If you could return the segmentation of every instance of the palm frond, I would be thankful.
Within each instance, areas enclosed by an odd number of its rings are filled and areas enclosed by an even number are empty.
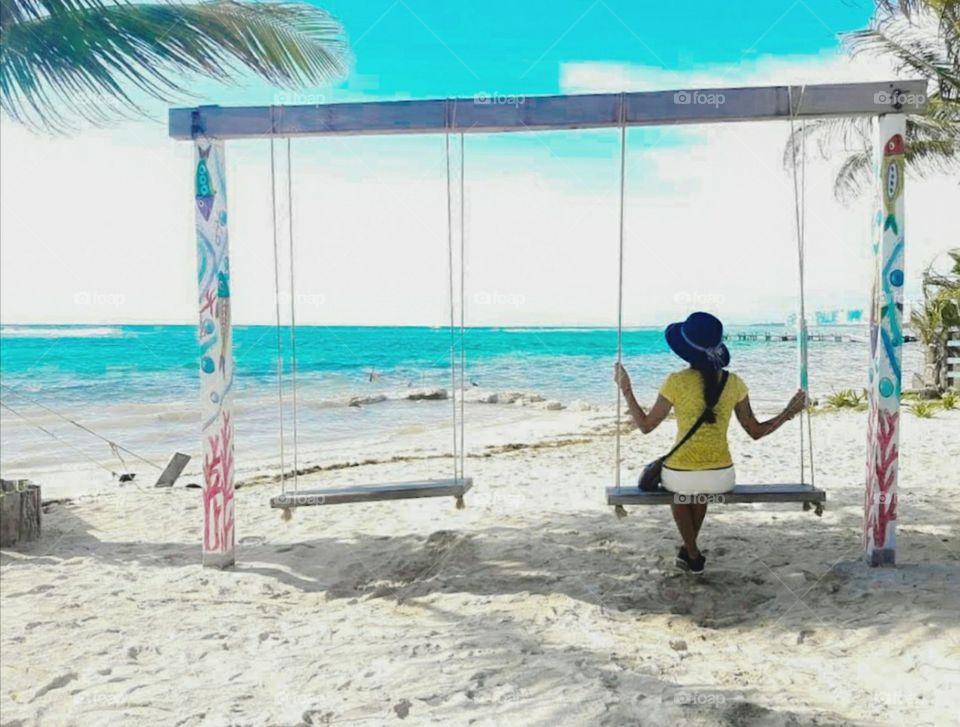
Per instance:
[[[848,155],[841,166],[834,183],[834,194],[837,199],[845,202],[860,195],[869,185],[872,180],[872,154],[870,150],[863,150]]]
[[[939,35],[943,40],[948,56],[955,67],[960,66],[960,0],[876,0],[877,20],[886,19],[901,18],[911,23],[924,23],[933,22],[938,25]]]
[[[949,100],[942,99],[936,92],[927,99],[927,109],[923,115],[918,115],[914,117],[917,121],[932,125],[936,125],[945,132],[956,134],[960,133],[960,104]]]
[[[211,0],[195,4],[176,3],[134,4],[119,0],[2,0],[4,10],[0,56],[0,106],[13,118],[35,128],[60,131],[72,128],[77,118],[100,125],[123,113],[143,113],[135,99],[136,95],[166,101],[188,94],[197,75],[228,83],[247,70],[276,85],[289,88],[317,84],[343,73],[346,49],[340,24],[324,11],[302,3],[255,3],[232,0]]]
[[[895,29],[891,26],[866,29],[846,34],[845,40],[853,56],[864,54],[888,57],[892,59],[898,72],[908,71],[912,73],[932,80],[938,84],[942,96],[946,98],[957,98],[957,94],[960,89],[960,70],[947,55],[942,42],[934,42],[917,34],[917,29],[905,22],[900,28]]]
[[[869,122],[847,120],[848,124],[832,123],[808,123],[803,130],[796,129],[795,136],[805,133],[809,138],[814,137],[820,157],[827,160],[839,153],[848,153],[837,174],[834,185],[834,194],[839,201],[848,202],[859,195],[873,183],[872,138],[869,133]],[[957,126],[939,123],[929,117],[911,116],[908,120],[905,144],[905,161],[912,174],[921,177],[960,170],[960,140]],[[785,167],[790,167],[793,145],[788,141],[785,147],[783,160]],[[832,119],[824,122],[839,122]]]
[[[869,145],[871,137],[869,121],[865,119],[846,117],[807,119],[801,124],[796,125],[793,132],[788,137],[783,151],[782,162],[785,169],[789,169],[792,165],[795,153],[798,160],[802,150],[813,146],[817,155],[825,159],[832,157],[838,152],[859,150]]]
[[[897,70],[926,78],[932,83],[926,113],[908,115],[905,143],[905,159],[910,172],[922,177],[929,174],[960,171],[960,69],[952,50],[960,44],[957,21],[960,16],[960,0],[921,0],[902,4],[878,2],[879,12],[869,28],[846,35],[844,40],[852,54],[864,53],[893,60]],[[840,153],[846,154],[835,181],[834,192],[838,199],[846,202],[872,185],[872,136],[869,119],[840,119],[809,120],[788,137],[783,154],[784,167],[789,168],[799,148],[813,142],[820,157],[829,159]]]
[[[944,0],[876,0],[877,9],[891,14],[899,13],[907,18],[911,18],[918,13],[929,12],[932,6],[949,4],[950,0],[942,1]]]

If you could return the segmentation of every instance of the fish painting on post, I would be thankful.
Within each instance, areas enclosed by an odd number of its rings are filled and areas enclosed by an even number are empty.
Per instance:
[[[896,217],[896,202],[903,188],[904,178],[904,144],[903,137],[899,134],[895,134],[884,145],[881,169],[883,181],[883,202],[886,215],[883,226],[883,230],[892,230],[894,234],[899,234],[898,223]]]
[[[195,184],[195,189],[196,201],[198,209],[205,220],[209,220],[213,207],[214,200],[216,193],[212,186],[207,162],[212,146],[208,145],[206,149],[198,148],[199,160],[196,171]]]

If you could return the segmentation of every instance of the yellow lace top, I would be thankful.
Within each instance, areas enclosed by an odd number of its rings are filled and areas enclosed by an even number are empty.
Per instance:
[[[717,421],[712,424],[706,423],[672,456],[664,464],[671,469],[684,470],[700,470],[724,468],[733,465],[727,441],[728,426],[736,404],[743,400],[748,394],[747,386],[739,376],[730,371],[728,380],[717,404],[714,409]],[[665,380],[659,393],[672,403],[676,414],[678,430],[675,442],[687,433],[699,417],[704,408],[703,385],[700,372],[690,368],[670,374]]]

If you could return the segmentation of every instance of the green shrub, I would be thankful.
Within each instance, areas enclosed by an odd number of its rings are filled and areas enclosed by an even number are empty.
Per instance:
[[[920,418],[931,418],[934,411],[934,405],[928,401],[917,401],[916,403],[912,404],[910,408],[914,415]]]
[[[943,394],[940,401],[942,407],[946,410],[956,409],[958,397],[956,392],[952,391],[948,391]]]
[[[827,397],[827,401],[828,405],[834,408],[842,408],[848,406],[849,402],[848,390],[842,390],[838,392],[835,392]]]
[[[857,410],[861,410],[866,407],[866,391],[859,393],[855,392],[851,389],[843,389],[827,397],[827,403],[830,407],[838,409],[843,408],[852,408]]]

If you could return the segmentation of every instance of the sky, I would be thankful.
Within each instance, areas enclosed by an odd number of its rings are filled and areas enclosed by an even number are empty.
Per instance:
[[[873,5],[866,0],[773,0],[677,5],[619,0],[570,0],[468,3],[427,0],[372,0],[322,4],[343,23],[351,50],[348,74],[333,84],[295,91],[277,89],[250,77],[230,88],[197,79],[193,95],[172,105],[260,105],[485,95],[510,104],[539,94],[608,92],[890,79],[897,76],[885,61],[845,55],[838,34],[866,25]],[[164,105],[154,104],[152,118],[57,138],[40,136],[0,119],[0,320],[5,325],[32,323],[190,323],[197,317],[191,144],[167,138]],[[781,160],[789,126],[770,122],[631,130],[627,138],[624,324],[655,325],[685,317],[693,308],[709,309],[731,322],[782,321],[797,308],[797,260],[791,179]],[[469,136],[466,140],[465,176],[466,320],[471,325],[612,325],[616,320],[619,135],[609,130]],[[447,243],[443,137],[434,136],[298,139],[292,142],[296,316],[300,324],[441,325],[447,318]],[[843,154],[806,163],[806,249],[808,309],[863,308],[869,295],[871,195],[842,206],[833,198],[833,179]],[[241,141],[227,144],[234,321],[269,324],[275,312],[268,141]],[[960,202],[956,180],[907,178],[907,296],[917,297],[921,269],[959,241],[955,220],[945,213]],[[278,164],[285,164],[286,143],[276,143]],[[286,190],[280,185],[280,208],[286,210]]]

